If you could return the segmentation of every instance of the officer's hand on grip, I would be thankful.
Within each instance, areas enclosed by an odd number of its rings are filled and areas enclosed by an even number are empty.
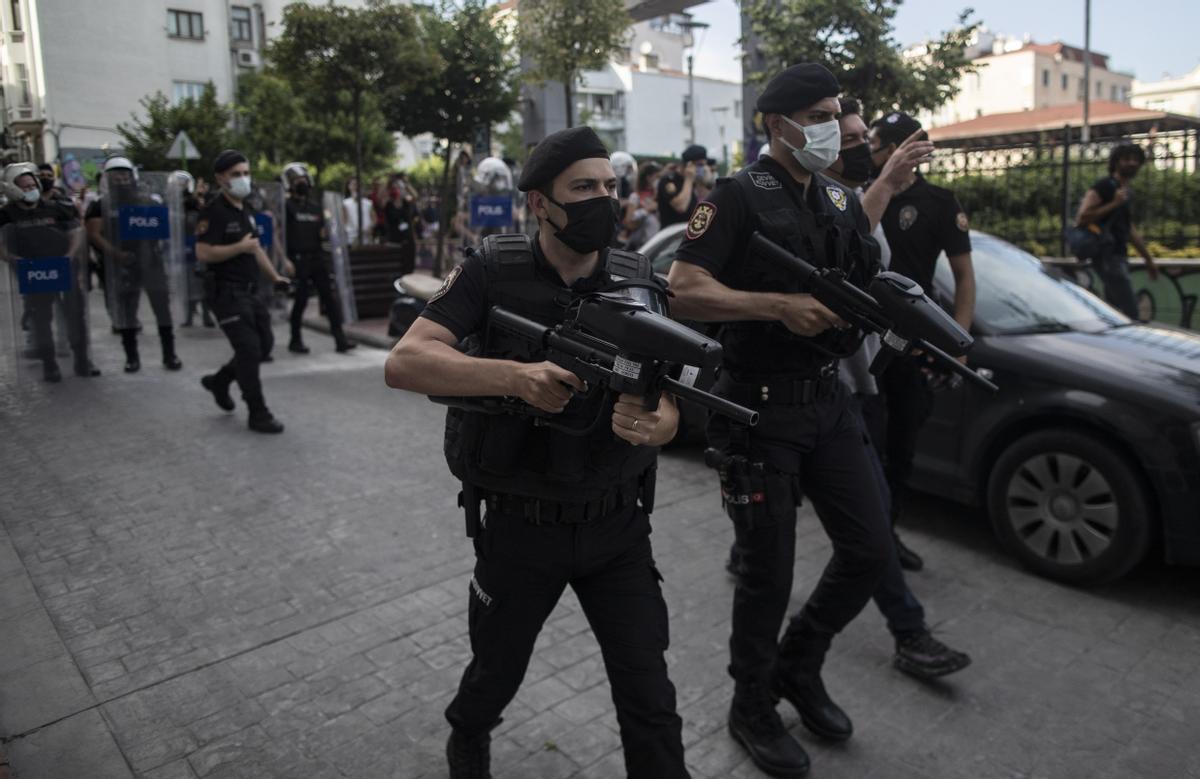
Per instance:
[[[845,327],[846,323],[814,297],[808,293],[786,294],[778,318],[791,332],[804,337],[811,337],[821,334],[831,327]]]
[[[644,408],[645,402],[643,397],[622,393],[615,404],[612,417],[612,429],[617,436],[633,445],[663,445],[674,437],[678,423],[678,410],[673,403],[660,403],[656,410],[648,411]]]
[[[519,364],[515,371],[513,391],[508,394],[518,396],[527,403],[549,413],[559,413],[565,408],[572,396],[572,389],[582,391],[586,389],[585,383],[574,374],[558,365],[548,361],[537,363]]]

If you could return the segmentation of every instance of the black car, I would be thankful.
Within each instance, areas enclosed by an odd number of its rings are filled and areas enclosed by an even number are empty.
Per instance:
[[[1138,563],[1157,540],[1169,563],[1200,565],[1200,334],[1167,326],[1133,323],[1090,293],[1045,269],[1037,258],[993,236],[972,231],[977,298],[970,363],[1001,387],[994,395],[966,385],[936,393],[934,412],[920,435],[912,480],[914,488],[961,502],[985,507],[1000,542],[1026,565],[1044,576],[1071,583],[1093,583],[1118,577]],[[681,236],[677,231],[645,246],[657,269],[666,273]],[[930,294],[945,305],[953,299],[953,278],[943,257]]]

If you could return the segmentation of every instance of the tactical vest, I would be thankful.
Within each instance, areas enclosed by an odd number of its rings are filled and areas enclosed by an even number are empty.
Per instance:
[[[287,247],[289,254],[319,252],[321,248],[321,230],[324,224],[323,211],[320,206],[305,198],[289,197],[285,203]]]
[[[852,201],[854,194],[820,174],[813,174],[809,186],[825,208],[818,210],[800,209],[773,172],[754,166],[743,169],[727,180],[729,185],[739,187],[745,199],[750,223],[747,234],[756,230],[818,268],[841,268],[852,283],[863,287],[879,268],[879,248],[873,239],[858,232]],[[755,375],[803,374],[827,364],[833,357],[855,351],[861,336],[830,333],[810,339],[792,334],[781,322],[729,322],[720,328],[720,339],[727,354],[768,343],[789,344],[793,352]],[[793,293],[804,291],[798,278],[788,275],[752,251],[746,246],[739,261],[738,287],[745,290]]]
[[[573,435],[533,423],[531,418],[509,414],[491,414],[448,408],[445,435],[445,453],[451,472],[462,481],[485,491],[578,504],[603,498],[617,488],[635,483],[656,463],[657,449],[649,447],[635,447],[616,437],[611,430],[612,393],[595,390],[586,397],[573,400],[563,414],[602,415],[601,423],[587,435]],[[488,306],[498,305],[549,327],[563,322],[579,293],[554,282],[538,270],[530,238],[519,233],[485,237],[479,250],[486,272],[485,292]],[[603,259],[605,273],[613,280],[653,280],[653,269],[645,256],[611,248]],[[477,346],[467,351],[483,357],[506,356]],[[611,284],[600,284],[596,292]]]

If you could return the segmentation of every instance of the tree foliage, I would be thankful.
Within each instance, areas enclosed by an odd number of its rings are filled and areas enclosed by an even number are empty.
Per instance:
[[[975,71],[964,51],[980,22],[971,20],[972,8],[959,13],[955,26],[927,45],[927,53],[905,58],[893,36],[893,20],[902,0],[744,0],[743,10],[758,41],[758,52],[763,58],[763,67],[747,77],[753,83],[763,83],[782,68],[802,62],[818,62],[827,66],[837,77],[845,95],[861,100],[866,118],[891,110],[903,110],[910,113],[937,108],[957,95],[960,75]]]
[[[566,102],[567,126],[573,125],[571,88],[583,71],[604,69],[613,56],[624,50],[629,40],[628,29],[632,22],[622,0],[521,0],[519,21],[517,30],[520,52],[532,64],[527,76],[531,82],[541,84],[553,80],[563,83]]]
[[[131,115],[131,121],[117,126],[126,154],[134,164],[149,170],[171,170],[180,167],[180,160],[167,158],[167,152],[179,131],[186,131],[201,155],[201,159],[187,161],[187,169],[195,175],[209,175],[214,157],[231,145],[230,121],[231,113],[228,107],[218,102],[214,85],[209,81],[198,99],[189,98],[176,105],[172,105],[165,94],[158,92],[139,101],[146,116]]]

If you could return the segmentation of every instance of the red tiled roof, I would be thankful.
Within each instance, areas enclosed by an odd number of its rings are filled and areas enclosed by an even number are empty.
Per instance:
[[[946,126],[930,128],[928,134],[933,142],[964,138],[981,137],[1061,129],[1064,125],[1081,126],[1083,110],[1082,102],[1040,109],[988,115]],[[1163,112],[1135,108],[1127,104],[1108,101],[1091,101],[1089,112],[1089,124],[1099,125],[1160,119],[1168,116]]]

